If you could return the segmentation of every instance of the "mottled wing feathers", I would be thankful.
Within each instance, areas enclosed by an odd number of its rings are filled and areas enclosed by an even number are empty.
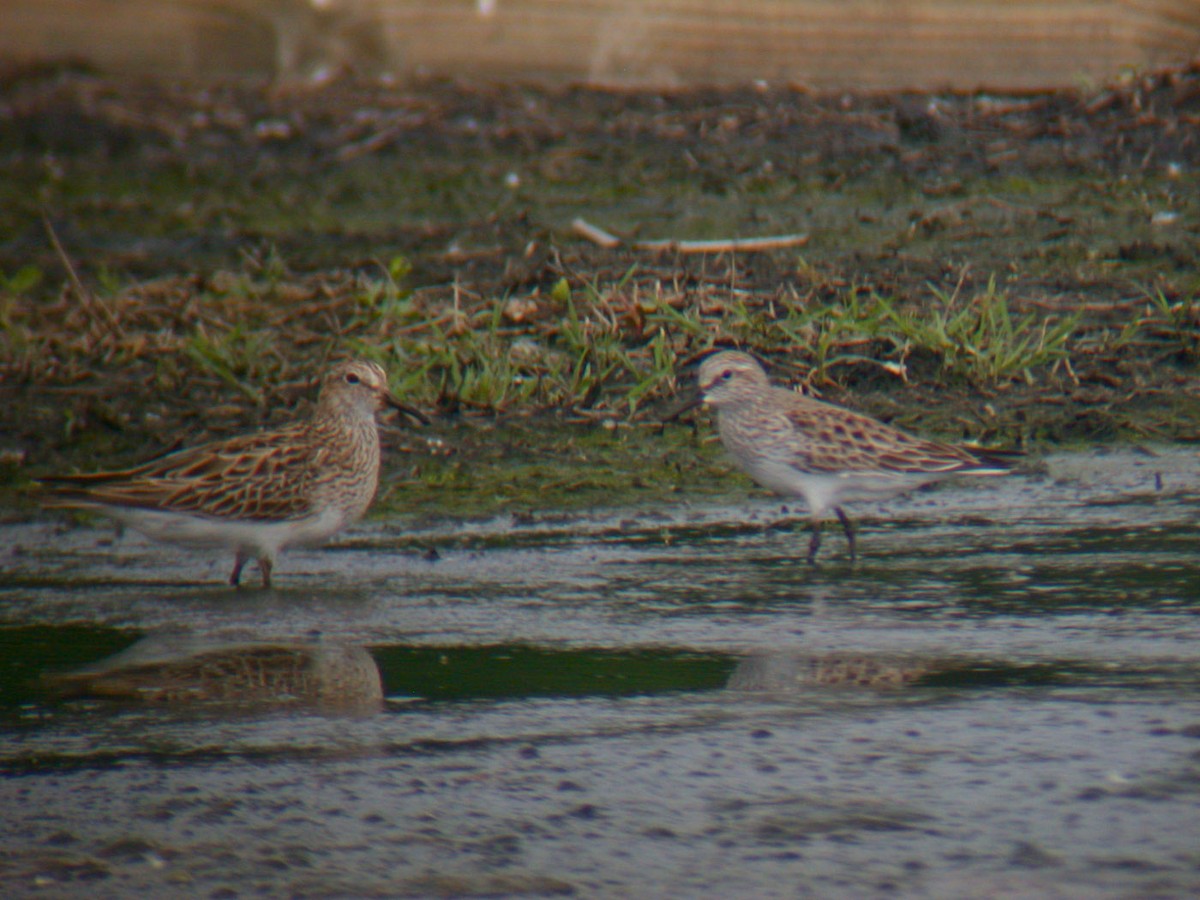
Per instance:
[[[933,475],[1004,470],[1008,467],[983,460],[965,449],[912,436],[871,418],[775,387],[772,392],[787,395],[788,402],[781,405],[795,459],[790,462],[801,470],[817,473],[872,472],[888,472],[906,475]]]
[[[287,429],[212,443],[173,453],[137,467],[117,472],[55,477],[60,505],[103,504],[193,513],[217,517],[250,520],[283,520],[304,517],[312,512],[307,485],[320,463],[318,450],[302,434],[303,425]]]

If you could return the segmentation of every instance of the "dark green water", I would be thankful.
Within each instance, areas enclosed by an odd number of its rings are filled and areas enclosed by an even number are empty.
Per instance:
[[[328,548],[285,555],[272,593],[224,587],[228,563],[92,528],[63,531],[48,520],[0,532],[0,883],[11,896],[377,896],[1178,897],[1200,892],[1200,586],[1194,559],[1200,488],[1194,452],[1159,450],[1053,457],[1047,474],[944,487],[860,511],[862,561],[850,567],[831,528],[820,568],[802,565],[806,537],[785,528],[779,502],[753,496],[740,508],[680,505],[675,508],[430,528],[419,536],[442,557],[427,561],[396,522],[373,520]],[[43,677],[178,635],[239,645],[334,643],[368,648],[388,701],[344,715],[299,703],[152,703],[57,694]],[[867,673],[874,686],[847,683],[846,672]]]

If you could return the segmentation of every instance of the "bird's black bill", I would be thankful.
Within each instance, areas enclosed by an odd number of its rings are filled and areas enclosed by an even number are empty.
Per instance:
[[[698,387],[692,386],[681,392],[680,396],[674,405],[669,408],[661,420],[663,424],[671,423],[677,420],[685,413],[701,405],[704,401],[703,395]]]
[[[393,396],[389,394],[385,397],[387,405],[403,413],[423,425],[431,425],[432,423],[430,419],[418,410],[405,404]]]

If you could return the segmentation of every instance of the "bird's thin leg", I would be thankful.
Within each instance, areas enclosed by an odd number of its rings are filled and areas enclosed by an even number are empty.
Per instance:
[[[229,580],[229,584],[235,587],[239,586],[241,573],[250,556],[239,550],[237,553],[233,570]]]
[[[855,561],[857,556],[856,551],[856,537],[852,523],[849,518],[840,507],[834,507],[834,510],[842,526],[848,542],[850,560]]]
[[[258,563],[262,578],[262,584],[264,589],[271,587],[271,575],[273,567],[273,561],[268,557],[258,557]]]
[[[815,565],[818,552],[821,542],[821,535],[822,521],[819,516],[813,516],[811,523],[811,535],[807,560],[808,564]]]

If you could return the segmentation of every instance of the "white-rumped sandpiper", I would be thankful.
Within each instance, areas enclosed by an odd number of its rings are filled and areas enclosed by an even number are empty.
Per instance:
[[[1008,471],[1008,464],[986,453],[914,437],[879,421],[771,384],[761,365],[747,353],[723,350],[704,359],[699,371],[699,385],[704,403],[716,410],[721,441],[739,468],[749,474],[757,483],[781,495],[804,497],[813,522],[807,562],[814,563],[820,546],[822,520],[829,509],[836,514],[847,537],[851,561],[857,557],[853,525],[841,506],[846,503],[884,499],[954,475],[1000,475]]]

